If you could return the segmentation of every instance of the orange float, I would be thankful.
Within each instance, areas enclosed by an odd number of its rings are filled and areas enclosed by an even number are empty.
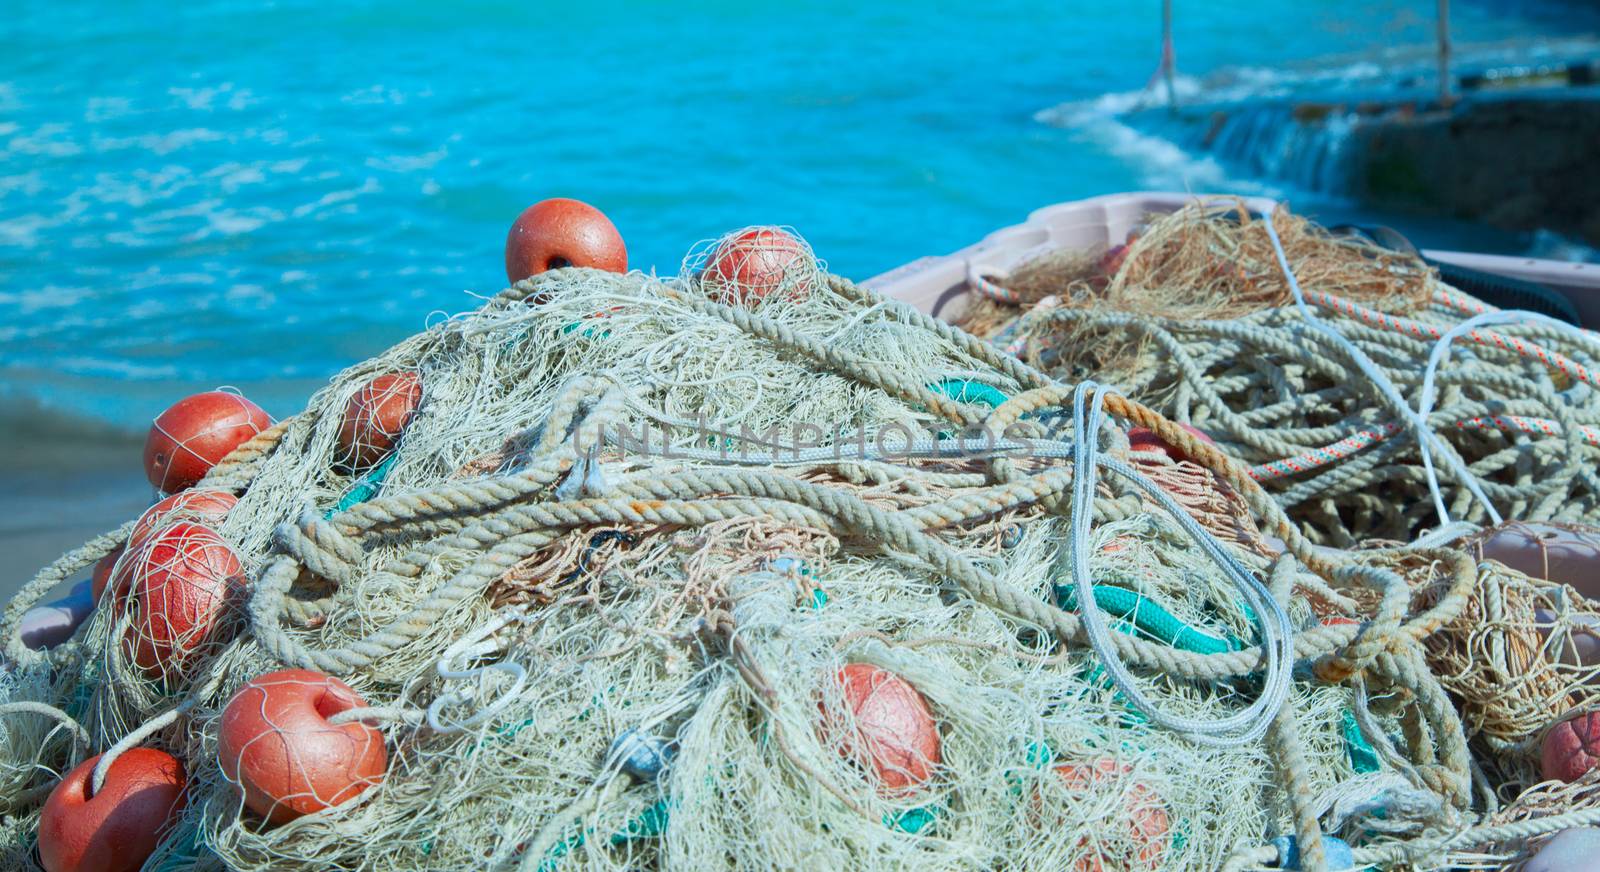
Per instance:
[[[209,527],[219,524],[238,503],[238,499],[230,492],[218,489],[185,490],[163,499],[149,507],[137,520],[129,538],[130,545],[136,550],[152,535],[172,523],[181,520],[193,521]]]
[[[1139,451],[1143,452],[1158,451],[1165,454],[1174,461],[1191,460],[1188,456],[1159,438],[1152,430],[1142,427],[1134,427],[1127,430],[1130,444],[1130,451]],[[1197,428],[1187,424],[1179,423],[1178,426],[1205,443],[1214,445],[1215,441],[1209,435]]]
[[[1111,246],[1101,255],[1096,264],[1096,275],[1091,278],[1090,285],[1099,291],[1106,288],[1125,264],[1132,245],[1140,238],[1138,232],[1129,232],[1125,242]]]
[[[126,549],[137,552],[145,546],[152,535],[175,521],[187,520],[211,527],[221,522],[239,501],[232,493],[218,489],[180,491],[159,501],[145,510],[135,523],[127,543],[97,564],[92,581],[93,596],[97,602],[108,585],[114,580],[114,596],[119,602],[130,588],[131,574],[136,561],[132,558],[123,562],[119,570],[115,566],[117,557]]]
[[[327,720],[340,712],[367,706],[364,700],[342,681],[311,670],[287,669],[261,675],[247,683],[227,704],[220,723],[218,753],[224,775],[242,788],[245,805],[272,823],[281,823],[346,802],[382,779],[387,761],[383,737],[375,728],[359,722],[334,725]]]
[[[216,464],[242,443],[271,426],[270,417],[259,407],[241,395],[220,391],[210,391],[189,396],[171,406],[154,420],[144,448],[143,465],[150,483],[163,493],[172,493],[192,487]]]
[[[758,303],[786,285],[792,285],[791,295],[800,299],[809,293],[815,269],[814,258],[806,245],[794,236],[778,227],[753,227],[733,234],[721,240],[712,252],[702,274],[703,280],[712,288],[742,304]]]
[[[151,678],[181,674],[185,667],[213,641],[225,612],[236,605],[244,588],[243,566],[237,555],[219,535],[207,527],[182,520],[155,533],[140,550],[125,561],[137,610],[124,645],[138,666]]]
[[[112,551],[100,559],[94,566],[91,577],[91,587],[93,599],[99,602],[112,577],[118,558],[125,552],[127,545],[118,546]]]
[[[1153,868],[1159,864],[1169,840],[1170,819],[1166,808],[1154,791],[1142,783],[1135,783],[1125,789],[1126,797],[1124,802],[1125,818],[1119,821],[1109,821],[1108,826],[1125,826],[1126,841],[1132,850],[1119,856],[1110,855],[1107,849],[1097,847],[1073,865],[1076,872],[1102,872],[1109,865],[1114,869]],[[1118,782],[1132,773],[1131,767],[1108,758],[1100,758],[1084,764],[1059,764],[1052,768],[1072,792],[1125,790]],[[1089,847],[1090,839],[1086,836],[1077,843],[1082,847]]]
[[[571,266],[588,267],[619,273],[627,272],[627,253],[624,241],[614,225],[600,210],[581,201],[565,198],[551,198],[530,206],[519,215],[509,231],[505,249],[505,264],[508,278],[512,283],[548,270]]]
[[[883,792],[890,794],[904,793],[928,780],[941,761],[941,742],[936,723],[922,695],[910,684],[896,674],[869,664],[851,663],[839,670],[836,677],[848,713],[824,710],[824,727],[828,740],[837,744],[841,754],[874,774]]]
[[[41,812],[38,828],[38,853],[45,872],[135,872],[142,867],[185,805],[186,778],[182,765],[170,755],[152,748],[135,747],[119,755],[109,767],[101,790],[91,795],[92,773],[101,756],[92,757],[71,770],[51,792]]]
[[[1546,779],[1567,782],[1576,781],[1600,763],[1600,712],[1588,712],[1561,722],[1546,734],[1541,747],[1541,772]]]
[[[390,452],[404,429],[413,417],[422,397],[422,384],[417,374],[406,372],[380,375],[365,384],[348,402],[343,414],[339,435],[339,443],[344,463],[353,468],[369,467]]]

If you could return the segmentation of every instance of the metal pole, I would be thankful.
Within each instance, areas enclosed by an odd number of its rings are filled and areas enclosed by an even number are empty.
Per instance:
[[[1163,32],[1162,65],[1167,91],[1169,109],[1173,110],[1177,109],[1175,86],[1175,55],[1172,36],[1172,0],[1163,0],[1163,13],[1162,28]],[[1447,0],[1438,0],[1442,5]]]
[[[1441,105],[1448,107],[1453,103],[1452,86],[1452,78],[1450,72],[1451,45],[1449,31],[1449,0],[1437,0],[1438,73]]]

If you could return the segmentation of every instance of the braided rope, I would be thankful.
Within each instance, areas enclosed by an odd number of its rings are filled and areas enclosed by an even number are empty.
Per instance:
[[[1413,616],[1406,579],[1385,565],[1402,552],[1379,550],[1340,556],[1318,549],[1245,465],[1153,409],[1117,394],[1098,392],[1086,406],[1086,388],[1062,385],[956,329],[830,276],[840,294],[880,307],[885,317],[934,332],[951,346],[989,363],[1025,388],[994,409],[955,401],[877,362],[827,345],[748,311],[703,300],[686,300],[690,307],[955,423],[1004,430],[1032,413],[1059,407],[1077,390],[1075,461],[1025,474],[1003,457],[988,460],[989,476],[944,476],[950,496],[901,511],[883,508],[854,492],[777,470],[712,465],[633,474],[608,481],[599,494],[566,487],[629,401],[623,388],[602,379],[577,379],[558,395],[537,441],[518,470],[380,497],[325,518],[311,506],[275,530],[274,550],[252,587],[247,611],[252,636],[268,653],[286,663],[340,675],[381,670],[382,662],[429,634],[443,614],[469,606],[513,566],[576,528],[625,525],[696,527],[737,519],[766,518],[877,544],[885,556],[951,582],[973,599],[1076,646],[1089,642],[1107,662],[1204,682],[1267,671],[1271,679],[1256,718],[1279,765],[1311,867],[1321,862],[1316,816],[1309,809],[1305,761],[1284,686],[1290,659],[1313,659],[1325,680],[1344,680],[1356,675],[1411,691],[1417,727],[1428,734],[1410,748],[1416,770],[1430,789],[1465,808],[1471,784],[1471,763],[1459,717],[1423,660],[1419,642],[1462,613],[1477,577],[1476,564],[1459,551],[1405,550],[1404,557],[1434,561],[1448,584],[1429,608]],[[1297,588],[1308,596],[1345,609],[1355,604],[1341,589],[1368,586],[1382,595],[1371,619],[1360,625],[1323,626],[1267,632],[1263,645],[1204,655],[1121,633],[1095,634],[1093,596],[1078,596],[1088,620],[1012,585],[965,556],[937,532],[1028,507],[1069,514],[1080,540],[1091,518],[1127,513],[1127,500],[1098,495],[1095,476],[1077,473],[1104,467],[1133,485],[1122,492],[1137,511],[1139,480],[1114,457],[1097,458],[1098,418],[1104,413],[1150,430],[1237,493],[1264,530],[1284,541],[1287,553],[1273,573],[1274,590],[1254,602],[1263,614]],[[319,649],[294,627],[327,615],[364,571],[418,580],[439,555],[469,553],[466,565],[438,583],[407,614],[347,645]],[[14,631],[23,611],[55,583],[113,549],[131,529],[126,525],[59,559],[24,589],[0,622],[7,654],[21,664],[42,662],[48,655],[22,647]],[[305,416],[285,420],[239,447],[201,485],[244,488],[277,446],[314,426]],[[609,784],[545,826],[524,859],[538,858],[572,821],[603,803]],[[517,283],[488,304],[507,307],[555,287],[565,270]],[[187,712],[189,700],[127,734],[106,756],[145,739]],[[305,571],[334,583],[335,594],[312,602],[290,596]],[[407,550],[376,568],[366,566],[368,550],[378,543],[407,543]],[[858,461],[830,465],[865,475],[893,470],[892,464]],[[1167,330],[1178,366],[1201,367]],[[379,708],[350,715],[350,720],[380,712],[415,719],[415,712]],[[1247,420],[1252,413],[1233,414],[1213,391],[1217,414]],[[1196,402],[1213,403],[1196,388]],[[1341,429],[1307,427],[1309,433]]]

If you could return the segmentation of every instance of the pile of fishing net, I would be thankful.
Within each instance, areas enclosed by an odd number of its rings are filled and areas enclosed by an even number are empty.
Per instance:
[[[145,869],[684,869],[793,867],[1119,869],[1422,867],[1503,862],[1574,820],[1571,802],[1594,793],[1595,772],[1563,787],[1537,783],[1537,749],[1520,736],[1537,704],[1590,705],[1573,687],[1591,672],[1561,659],[1593,607],[1564,589],[1445,547],[1318,549],[1243,467],[1146,406],[1098,386],[1057,381],[969,335],[823,272],[810,260],[764,296],[737,292],[695,268],[674,279],[567,268],[538,275],[338,376],[299,413],[245,442],[177,500],[62,557],[18,594],[1,625],[8,665],[0,681],[0,855],[6,868],[34,868],[58,833],[40,827],[61,775],[94,755],[108,793],[122,761],[156,748],[180,762],[188,786]],[[91,618],[69,641],[38,652],[21,643],[18,622],[49,590],[125,544]],[[171,597],[221,608],[216,622],[171,620]],[[396,396],[416,405],[402,427],[350,428],[381,417]],[[182,578],[219,581],[200,601],[169,586]],[[1503,691],[1495,669],[1526,676],[1525,686]],[[1149,431],[1165,450],[1129,440],[1128,427]]]
[[[1342,547],[1378,540],[1406,541],[1449,520],[1488,524],[1502,520],[1595,522],[1600,519],[1600,392],[1600,340],[1544,317],[1503,314],[1442,282],[1423,261],[1349,236],[1336,236],[1279,207],[1270,217],[1253,216],[1237,201],[1210,201],[1153,219],[1124,245],[1102,252],[1045,251],[991,280],[978,279],[981,299],[965,313],[964,325],[998,341],[1060,379],[1075,380],[1093,375],[1175,420],[1197,427],[1247,465],[1315,542]]]

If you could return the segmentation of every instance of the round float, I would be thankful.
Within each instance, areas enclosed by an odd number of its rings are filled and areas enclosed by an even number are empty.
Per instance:
[[[1557,662],[1577,669],[1592,670],[1600,666],[1600,618],[1586,613],[1572,613],[1566,620],[1565,632],[1560,640],[1545,649],[1548,653],[1553,647]],[[1562,621],[1558,612],[1544,608],[1535,608],[1536,628],[1548,645],[1549,639]],[[1588,683],[1600,682],[1600,673],[1586,677]]]
[[[163,835],[184,807],[186,778],[182,765],[172,756],[156,749],[137,747],[121,753],[109,767],[101,790],[91,795],[92,773],[101,756],[92,757],[71,770],[51,792],[41,812],[38,828],[39,859],[47,872],[136,872],[157,847]]]
[[[1096,849],[1079,859],[1073,868],[1078,872],[1101,872],[1106,868],[1153,868],[1158,865],[1169,842],[1170,819],[1165,805],[1151,788],[1138,781],[1126,787],[1118,782],[1131,776],[1132,767],[1107,757],[1081,763],[1064,763],[1055,765],[1052,770],[1061,778],[1068,790],[1074,794],[1107,790],[1123,792],[1125,816],[1120,825],[1125,827],[1126,841],[1132,847],[1129,853],[1119,856],[1108,855],[1104,849]],[[1079,842],[1080,846],[1087,846],[1090,840],[1086,837]],[[1119,825],[1113,821],[1110,826]]]
[[[1558,724],[1547,733],[1541,746],[1541,772],[1547,780],[1557,780],[1570,783],[1580,778],[1600,763],[1600,712],[1588,712],[1568,719]]]
[[[1600,598],[1600,528],[1568,523],[1511,521],[1487,529],[1465,541],[1462,545],[1480,560],[1495,560],[1528,576],[1569,585],[1591,599]]]
[[[392,450],[400,435],[413,417],[422,397],[421,379],[414,373],[405,372],[380,375],[368,382],[350,398],[344,410],[339,433],[339,444],[343,462],[354,469],[369,466],[380,460]]]
[[[837,744],[841,754],[872,774],[883,792],[890,794],[904,793],[928,780],[941,761],[941,742],[937,725],[923,696],[899,675],[869,664],[853,663],[842,667],[835,677],[846,712],[824,708],[824,725],[828,740]]]
[[[93,568],[91,578],[91,585],[92,597],[98,603],[109,584],[116,568],[117,561],[128,547],[124,544],[117,547],[98,561]]]
[[[210,527],[219,524],[238,503],[238,499],[230,492],[218,489],[187,490],[165,498],[154,504],[139,517],[129,537],[130,546],[136,550],[152,535],[172,523],[182,520],[192,521]]]
[[[566,198],[552,198],[537,203],[523,211],[510,228],[505,247],[505,263],[508,280],[513,283],[548,270],[572,266],[593,268],[620,273],[627,272],[627,250],[621,235],[604,213],[584,202]]]
[[[270,417],[259,407],[241,395],[220,391],[210,391],[189,396],[174,404],[155,419],[148,434],[144,450],[143,465],[149,482],[163,493],[171,493],[192,487],[212,468],[239,445],[271,426]]]
[[[729,235],[718,242],[709,257],[702,273],[702,280],[711,289],[735,302],[746,305],[757,303],[783,289],[796,300],[808,294],[816,273],[815,259],[808,247],[793,235],[778,227],[753,227]]]
[[[1600,828],[1584,827],[1563,830],[1545,842],[1523,868],[1523,872],[1600,872]]]
[[[236,604],[245,584],[242,564],[233,550],[215,531],[194,522],[180,521],[158,531],[126,564],[136,609],[124,644],[137,665],[151,678],[180,674],[212,642],[225,611]]]
[[[334,725],[327,720],[340,712],[367,706],[364,700],[342,681],[311,670],[287,669],[261,675],[247,683],[227,704],[220,723],[218,752],[223,774],[242,789],[245,805],[272,823],[281,823],[344,803],[380,781],[388,762],[382,734],[360,721]]]

